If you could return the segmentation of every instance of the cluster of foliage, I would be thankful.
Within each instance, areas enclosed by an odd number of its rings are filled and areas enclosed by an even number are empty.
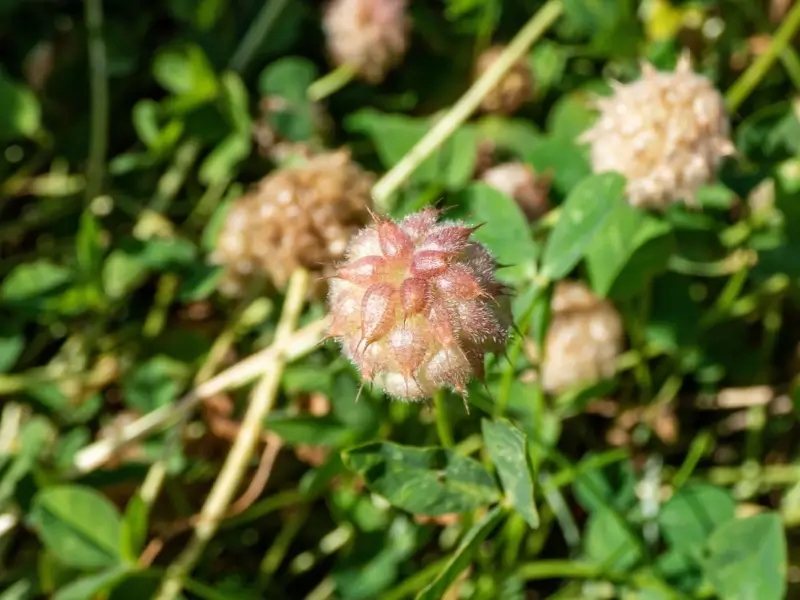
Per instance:
[[[388,0],[386,49],[379,35],[332,52],[324,4],[309,0],[168,0],[162,3],[5,1],[0,3],[0,375],[0,600],[173,598],[160,584],[178,579],[184,598],[219,599],[588,598],[781,600],[798,584],[800,489],[800,56],[793,44],[800,8],[782,0],[595,0],[414,0],[403,23],[390,23],[406,4]],[[259,179],[302,163],[309,155],[342,148],[360,167],[324,181],[350,192],[397,166],[468,91],[483,51],[510,42],[528,20],[549,11],[552,18],[523,58],[522,100],[508,110],[481,110],[464,121],[377,206],[397,219],[433,204],[479,228],[473,234],[504,266],[496,275],[510,291],[514,324],[506,352],[487,358],[484,374],[464,389],[470,410],[448,389],[430,403],[389,400],[379,388],[361,387],[361,374],[317,328],[328,311],[320,293],[293,293],[292,259],[263,250],[269,277],[236,295],[223,293],[227,267],[214,260],[230,209]],[[659,70],[673,71],[685,50],[727,102],[735,151],[687,205],[679,198],[658,210],[631,205],[620,173],[594,173],[584,135],[597,120],[596,97],[613,92],[610,80],[635,81],[645,60]],[[590,326],[572,327],[550,380],[547,348],[557,314],[553,291],[568,278],[603,300],[605,328],[625,335],[596,351],[613,361],[593,378],[562,385],[593,341]],[[272,374],[269,412],[251,443],[262,446],[247,463],[243,483],[220,476],[232,446],[251,434],[244,416]],[[536,210],[479,176],[489,160],[528,166]],[[208,534],[200,511],[217,500],[211,488],[234,495]],[[262,224],[270,236],[293,235],[300,218],[287,212],[280,224]],[[362,76],[336,57],[369,52]],[[114,442],[148,423],[146,434],[125,445]],[[285,358],[262,352],[287,338]],[[269,184],[279,187],[298,178],[288,175]],[[302,343],[293,330],[317,332]],[[260,222],[256,207],[241,222]]]

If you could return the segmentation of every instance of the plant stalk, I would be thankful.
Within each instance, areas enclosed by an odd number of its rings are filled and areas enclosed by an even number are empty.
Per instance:
[[[160,587],[155,596],[155,600],[172,600],[180,594],[187,576],[191,573],[207,544],[216,533],[219,523],[227,511],[240,484],[261,435],[264,419],[274,404],[284,368],[287,362],[285,350],[279,350],[264,367],[262,377],[254,389],[238,435],[200,513],[192,536],[186,547],[169,567]],[[276,332],[276,341],[288,338],[294,332],[305,301],[309,283],[309,274],[304,270],[297,270],[291,278],[283,311]]]
[[[513,66],[547,30],[563,12],[562,0],[550,0],[527,22],[492,65],[469,89],[458,101],[398,163],[377,182],[373,189],[373,197],[377,208],[386,213],[391,207],[391,197],[416,169],[456,131],[478,108],[483,100],[496,86]]]
[[[103,11],[102,0],[84,0],[84,13],[87,31],[91,100],[91,127],[85,195],[87,205],[101,193],[105,172],[108,149],[109,123],[109,99],[106,49],[103,37]]]
[[[734,83],[728,90],[725,96],[726,104],[730,112],[734,113],[754,90],[778,58],[788,46],[800,26],[800,3],[795,3],[776,32],[768,49],[753,62],[750,66]]]

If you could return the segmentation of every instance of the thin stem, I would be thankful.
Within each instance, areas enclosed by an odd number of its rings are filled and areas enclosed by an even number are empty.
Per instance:
[[[373,197],[377,208],[385,212],[391,207],[390,199],[397,190],[419,166],[424,161],[450,137],[477,109],[487,94],[491,92],[511,68],[557,19],[561,15],[563,8],[561,0],[550,0],[528,21],[493,64],[458,101],[396,165],[377,182],[373,189]]]
[[[707,430],[696,435],[690,446],[685,459],[677,472],[672,479],[672,487],[676,490],[683,486],[689,479],[696,468],[700,461],[714,445],[714,440]]]
[[[725,96],[727,106],[730,112],[735,112],[758,85],[780,55],[789,44],[800,25],[800,3],[795,3],[776,32],[768,49],[751,64],[749,68],[745,71],[729,89]]]
[[[440,389],[434,394],[433,398],[437,433],[442,446],[446,448],[451,448],[454,444],[454,437],[447,413],[446,406],[445,389]]]
[[[167,171],[162,175],[157,184],[155,193],[148,206],[148,211],[143,211],[143,216],[149,211],[159,213],[165,212],[175,197],[185,181],[192,166],[199,155],[202,145],[197,139],[189,139],[176,150],[173,161]]]
[[[161,407],[143,416],[127,426],[113,439],[100,440],[77,452],[71,472],[67,475],[72,477],[88,473],[100,467],[112,456],[122,448],[164,428],[180,419],[183,415],[190,411],[201,401],[216,394],[245,385],[264,372],[265,365],[269,365],[276,355],[282,353],[287,361],[295,360],[308,354],[318,347],[329,324],[327,317],[311,323],[295,333],[282,339],[276,339],[275,343],[243,360],[198,386],[176,403]]]
[[[91,132],[85,193],[87,204],[100,194],[103,183],[108,147],[109,117],[108,81],[106,51],[102,30],[103,24],[103,11],[102,0],[84,0],[84,11],[87,31],[91,98]]]
[[[288,0],[272,0],[266,2],[250,27],[229,61],[229,69],[239,72],[245,70],[261,42],[275,25],[282,12],[288,4]]]
[[[332,71],[317,80],[310,85],[307,92],[308,98],[313,102],[318,102],[334,94],[352,81],[356,74],[355,68],[348,63],[344,63]]]
[[[277,352],[263,369],[264,375],[255,387],[238,435],[200,513],[193,535],[184,550],[169,567],[160,587],[155,596],[156,600],[171,600],[178,596],[186,578],[194,568],[207,544],[216,532],[220,521],[224,516],[240,484],[259,439],[265,418],[274,404],[286,360],[285,350]],[[303,307],[309,283],[309,274],[303,270],[297,270],[291,278],[283,311],[276,332],[276,340],[284,339],[292,335]]]

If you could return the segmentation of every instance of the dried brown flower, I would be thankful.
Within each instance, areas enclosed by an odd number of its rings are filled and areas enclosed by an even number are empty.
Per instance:
[[[299,267],[308,268],[317,278],[332,274],[334,262],[342,258],[351,236],[369,221],[370,191],[375,177],[353,162],[347,149],[314,156],[301,165],[280,169],[267,176],[245,195],[236,201],[228,214],[211,261],[226,266],[226,277],[221,286],[222,292],[234,295],[242,293],[244,287],[255,278],[266,276],[279,288],[285,286],[292,272]],[[314,293],[325,293],[324,281],[317,281],[313,287]]]
[[[483,111],[489,113],[509,115],[517,111],[523,103],[529,100],[533,92],[534,82],[532,71],[524,59],[519,59],[484,99],[481,105]],[[490,48],[485,51],[478,57],[475,75],[476,79],[485,73],[496,61],[506,47],[498,45]]]

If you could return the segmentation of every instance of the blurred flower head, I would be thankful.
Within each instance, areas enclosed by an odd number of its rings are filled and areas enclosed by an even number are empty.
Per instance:
[[[301,164],[277,170],[266,177],[244,196],[235,201],[228,213],[211,260],[226,267],[226,276],[221,286],[222,292],[234,295],[241,294],[248,283],[259,277],[266,277],[279,288],[285,286],[292,272],[300,266],[309,270],[317,277],[313,292],[324,295],[325,285],[319,278],[333,273],[333,263],[342,258],[351,236],[369,221],[370,194],[374,177],[351,160],[349,151],[343,149],[313,156]]]
[[[674,202],[693,203],[698,189],[714,179],[724,157],[734,154],[734,146],[729,137],[730,125],[723,98],[706,77],[694,73],[688,53],[683,53],[674,72],[660,72],[646,62],[642,66],[642,78],[630,84],[613,83],[614,95],[596,101],[600,112],[596,124],[582,136],[582,141],[590,144],[591,163],[595,173],[614,171],[626,176],[628,201],[635,206],[663,208]]]
[[[370,83],[376,84],[381,82],[388,71],[400,63],[407,50],[411,26],[411,22],[407,14],[407,0],[331,0],[326,9],[323,19],[323,27],[326,34],[327,46],[330,57],[337,66],[347,64],[351,66],[361,78]]]
[[[552,299],[552,319],[546,336],[544,356],[540,368],[542,388],[549,393],[558,394],[576,386],[590,384],[612,376],[616,369],[616,359],[624,350],[624,330],[621,316],[612,304],[595,296],[582,282],[562,281],[557,284]]]

